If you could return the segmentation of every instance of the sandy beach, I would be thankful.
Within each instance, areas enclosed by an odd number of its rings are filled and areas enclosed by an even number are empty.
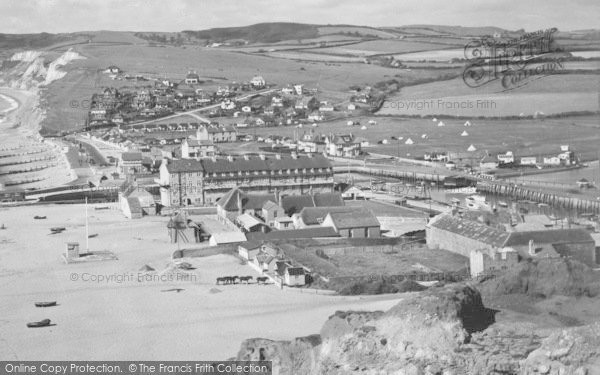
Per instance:
[[[324,321],[337,310],[385,310],[398,302],[402,295],[342,297],[295,290],[282,290],[272,285],[215,285],[216,277],[227,275],[258,275],[248,266],[242,265],[236,257],[228,255],[184,259],[197,269],[190,271],[172,271],[171,254],[178,246],[169,242],[166,227],[167,218],[150,216],[140,220],[127,220],[117,209],[99,210],[89,209],[89,232],[98,235],[89,240],[90,250],[110,250],[118,256],[119,260],[70,264],[60,261],[67,241],[77,241],[85,248],[85,209],[83,205],[49,205],[0,209],[0,222],[8,227],[0,232],[0,308],[0,357],[9,360],[61,360],[128,360],[187,359],[204,360],[225,359],[235,355],[242,340],[252,337],[287,339],[319,332]],[[40,329],[30,329],[25,326],[27,322],[50,318],[56,326]],[[58,301],[58,306],[49,308],[35,308],[34,301]],[[146,264],[156,269],[156,273],[142,274],[139,269]],[[50,235],[49,227],[67,227],[62,234]],[[35,215],[47,216],[46,220],[34,220]],[[181,292],[163,292],[173,288],[182,288]]]
[[[74,174],[59,146],[45,140],[39,135],[40,123],[44,116],[43,112],[39,107],[39,97],[36,89],[24,90],[2,87],[0,91],[0,97],[8,103],[8,107],[0,111],[4,116],[0,122],[0,135],[3,140],[0,146],[0,156],[2,156],[2,166],[0,166],[0,183],[7,189],[47,188],[64,184],[74,179]]]

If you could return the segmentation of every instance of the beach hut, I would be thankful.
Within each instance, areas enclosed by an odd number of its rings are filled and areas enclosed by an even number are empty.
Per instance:
[[[462,136],[464,137],[469,135],[467,131],[466,130],[462,132],[461,135]]]
[[[465,127],[470,127],[472,125],[470,121],[466,121],[464,124]]]
[[[445,125],[446,124],[442,121],[440,121],[437,126],[440,127],[444,127]]]
[[[476,151],[477,150],[475,146],[472,144],[468,147],[467,151],[472,152]]]
[[[410,145],[414,144],[413,140],[410,138],[408,138],[405,142],[406,145]]]

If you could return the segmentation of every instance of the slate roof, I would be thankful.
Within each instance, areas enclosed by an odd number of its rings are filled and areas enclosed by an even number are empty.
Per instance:
[[[449,215],[440,215],[430,221],[429,226],[448,231],[497,247],[509,247],[528,246],[530,240],[533,240],[535,244],[539,245],[548,244],[556,245],[578,243],[595,242],[590,233],[582,229],[564,229],[510,232],[504,232],[481,223]],[[563,247],[558,246],[558,248],[563,249]]]
[[[253,216],[248,214],[243,214],[239,216],[238,215],[237,219],[242,225],[244,228],[249,229],[257,225],[265,224]]]
[[[305,272],[303,267],[287,267],[286,270],[288,274],[292,276],[296,276],[305,275]]]
[[[279,206],[274,202],[270,200],[268,200],[263,204],[262,208],[268,210],[273,209],[277,209]]]
[[[370,210],[366,209],[361,209],[357,210],[341,212],[329,212],[328,215],[333,222],[336,228],[341,229],[361,228],[370,227],[380,227],[380,222]]]
[[[282,206],[285,212],[290,215],[298,212],[307,207],[325,207],[344,206],[344,202],[340,193],[336,192],[331,193],[317,193],[312,195],[308,194],[284,196],[282,199]]]
[[[318,227],[314,228],[308,228],[292,230],[288,230],[272,231],[268,233],[264,233],[256,232],[247,234],[247,237],[251,240],[255,241],[260,240],[274,240],[297,239],[304,239],[328,237],[339,237],[339,235],[332,227]]]
[[[220,159],[204,158],[200,161],[205,171],[209,173],[236,172],[240,171],[244,172],[280,170],[294,169],[327,168],[331,168],[331,164],[329,160],[322,155],[316,155],[311,157],[305,156],[299,156],[295,159],[290,156],[281,156],[281,160],[274,157],[267,157],[263,160],[257,156],[251,156],[248,161],[242,157],[232,159],[232,161],[225,159]]]
[[[184,159],[180,160],[170,160],[167,165],[167,170],[171,173],[180,173],[199,172],[203,172],[204,170],[202,163],[196,160],[192,159]]]
[[[556,245],[559,244],[594,242],[594,240],[590,234],[590,233],[583,229],[557,229],[555,230],[544,230],[520,232],[511,232],[504,246],[524,246],[529,244],[529,240],[533,240],[536,244],[543,244],[543,243]]]
[[[509,235],[509,233],[501,231],[478,222],[465,219],[456,216],[446,215],[439,215],[431,220],[428,225],[428,226],[447,231],[473,239],[495,247],[503,247],[503,246]]]
[[[123,152],[121,156],[121,159],[124,161],[141,161],[142,159],[142,153],[140,152]]]
[[[241,200],[242,204],[242,209],[255,209],[253,210],[261,209],[267,201],[275,201],[275,194],[266,194],[246,193],[237,188],[233,188],[217,201],[217,205],[228,211],[235,211],[239,210],[238,202]]]
[[[329,213],[336,212],[349,212],[356,211],[356,207],[350,206],[342,206],[338,207],[307,207],[303,208],[300,212],[300,216],[302,220],[305,225],[317,225],[322,223],[322,222]]]
[[[328,206],[326,207],[337,206],[344,206],[344,202],[339,192],[334,192],[330,193],[322,193],[314,194],[313,197],[316,207],[323,207]]]
[[[253,250],[261,247],[262,246],[262,242],[260,241],[247,241],[238,245],[241,247],[248,250]]]
[[[127,198],[127,200],[131,214],[134,215],[142,215],[142,209],[139,198],[133,197],[129,198]]]

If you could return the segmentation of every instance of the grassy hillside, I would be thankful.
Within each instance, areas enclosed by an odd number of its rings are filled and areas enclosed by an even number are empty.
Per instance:
[[[293,23],[262,23],[249,26],[239,27],[215,28],[206,30],[194,31],[186,30],[184,33],[195,38],[209,40],[215,42],[237,39],[241,39],[246,40],[252,43],[260,42],[265,43],[272,43],[287,40],[291,40],[313,38],[319,36],[318,27],[313,25]]]
[[[0,34],[0,49],[41,49],[59,43],[77,39],[73,34],[60,34],[38,33],[36,34]]]

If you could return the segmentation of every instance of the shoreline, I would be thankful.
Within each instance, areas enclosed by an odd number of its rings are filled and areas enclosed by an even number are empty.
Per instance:
[[[5,115],[19,108],[21,104],[18,100],[8,95],[1,93],[0,94],[0,98],[6,101],[10,104],[10,107],[0,111],[0,114]],[[0,87],[0,89],[4,89],[4,87]]]
[[[39,90],[35,87],[27,90],[1,86],[0,91],[0,97],[10,103],[10,107],[0,111],[0,134],[5,140],[3,146],[9,148],[25,149],[33,147],[41,147],[47,155],[54,155],[55,162],[41,170],[24,171],[20,173],[3,176],[0,180],[0,184],[11,183],[9,190],[19,189],[55,187],[65,185],[74,179],[74,172],[67,159],[58,145],[47,141],[40,135],[41,125],[46,112],[40,107],[40,99]],[[26,159],[26,156],[21,156],[20,159]],[[11,165],[5,168],[11,169]]]

